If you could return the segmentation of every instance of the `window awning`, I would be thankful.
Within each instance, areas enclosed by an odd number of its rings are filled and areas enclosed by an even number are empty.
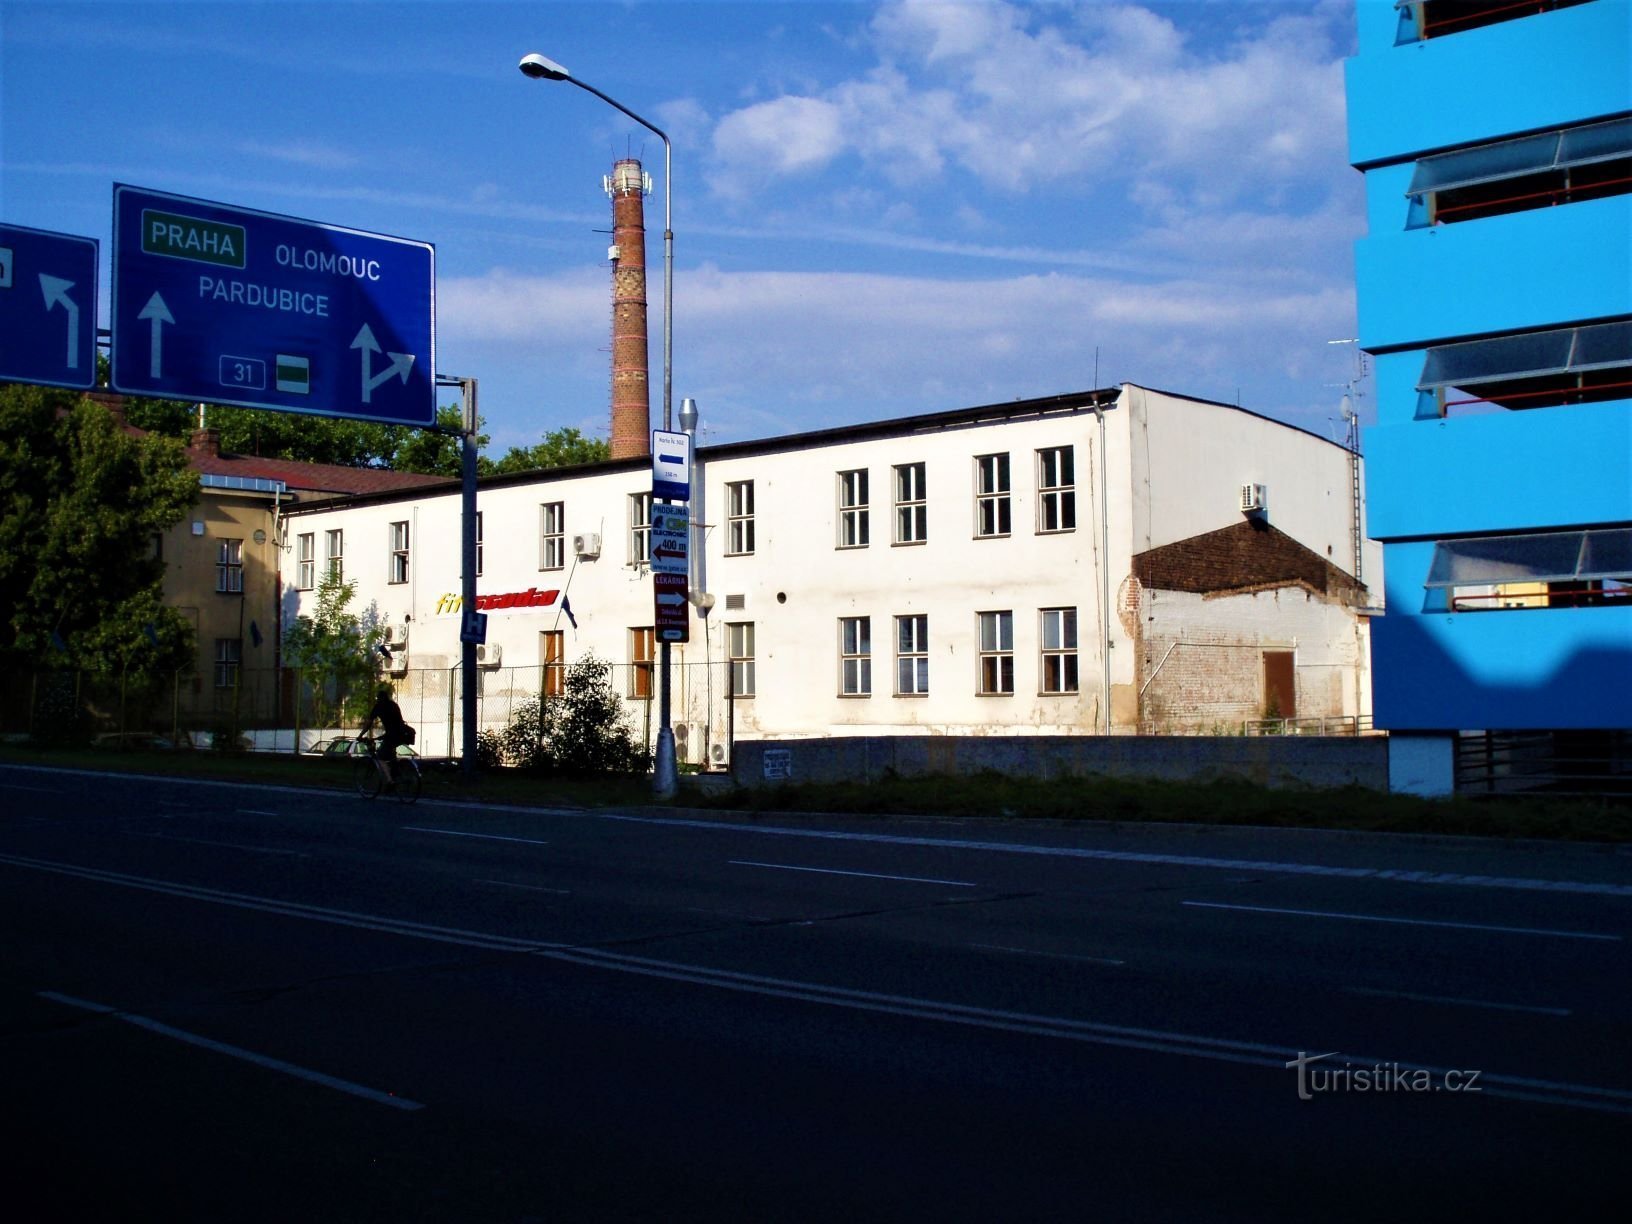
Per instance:
[[[1632,118],[1623,118],[1591,125],[1493,143],[1419,159],[1406,196],[1418,196],[1430,191],[1441,191],[1600,161],[1632,157]]]
[[[1539,582],[1632,581],[1632,528],[1602,529],[1495,536],[1438,541],[1425,585],[1429,589]]]
[[[1428,349],[1417,390],[1424,391],[1450,387],[1461,387],[1632,365],[1632,320],[1443,345]]]

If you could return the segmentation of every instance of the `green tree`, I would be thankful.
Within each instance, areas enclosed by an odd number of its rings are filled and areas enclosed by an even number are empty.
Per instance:
[[[373,467],[454,477],[461,473],[461,448],[458,434],[462,426],[462,411],[457,404],[439,407],[434,430],[292,413],[216,406],[206,409],[207,426],[220,431],[222,450],[230,453],[351,467]],[[130,425],[183,440],[189,438],[197,425],[197,407],[180,401],[134,398],[127,402],[125,412]],[[478,432],[477,447],[487,445],[489,438]]]
[[[71,393],[30,386],[0,386],[0,655],[26,667],[55,662],[122,674],[154,674],[180,667],[191,654],[191,627],[159,601],[164,567],[153,546],[154,537],[179,520],[198,497],[199,481],[187,465],[184,449],[170,438],[127,434],[102,406]]]
[[[588,655],[566,670],[562,695],[544,700],[530,699],[516,708],[506,729],[479,750],[514,767],[574,775],[647,772],[651,767],[651,756],[635,732],[627,709],[612,681],[610,664]]]
[[[610,446],[606,440],[584,436],[576,427],[561,427],[544,434],[540,443],[528,448],[513,447],[500,459],[485,469],[493,475],[601,462],[610,458]]]
[[[315,724],[328,727],[344,720],[361,721],[372,704],[384,631],[378,624],[369,624],[348,608],[356,593],[356,582],[342,580],[331,573],[324,576],[317,589],[314,614],[298,616],[284,631],[284,653],[288,665],[299,670],[313,697]]]

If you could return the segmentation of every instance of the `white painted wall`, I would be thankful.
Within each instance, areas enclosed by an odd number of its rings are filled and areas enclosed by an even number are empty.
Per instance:
[[[1120,598],[1134,552],[1239,522],[1237,486],[1250,478],[1271,485],[1271,521],[1323,555],[1329,542],[1336,559],[1348,537],[1333,489],[1347,490],[1347,454],[1315,437],[1237,411],[1130,387],[1104,412],[1105,455],[1094,413],[1080,410],[952,422],[917,418],[882,436],[861,429],[703,450],[697,457],[694,503],[701,583],[718,601],[708,618],[692,617],[691,643],[675,647],[675,723],[709,724],[713,743],[725,736],[725,625],[752,621],[756,638],[756,692],[736,704],[736,733],[751,738],[876,733],[1093,732],[1101,726],[1105,633],[1101,604],[1100,481],[1106,481],[1111,600]],[[572,629],[555,598],[542,607],[489,610],[488,642],[502,650],[504,667],[538,667],[541,629],[563,629],[569,662],[590,653],[620,666],[629,662],[629,629],[653,624],[651,576],[629,562],[629,498],[651,487],[646,465],[621,464],[577,473],[544,473],[523,482],[489,481],[478,492],[485,532],[478,594],[562,590],[569,594],[579,627]],[[454,491],[369,503],[295,508],[285,538],[313,532],[321,565],[325,531],[338,525],[346,532],[346,576],[359,582],[356,609],[389,622],[411,617],[407,662],[411,670],[453,668],[459,657],[460,591],[459,496]],[[1040,608],[1077,608],[1079,691],[1073,695],[1040,695]],[[1058,445],[1075,447],[1076,529],[1053,534],[1038,533],[1037,451]],[[1015,692],[1004,696],[979,695],[978,612],[1013,612]],[[976,455],[1010,455],[1012,530],[1006,538],[975,537]],[[930,695],[895,695],[895,616],[929,616]],[[894,544],[893,466],[926,464],[928,541]],[[839,618],[871,617],[873,692],[864,698],[839,695]],[[859,468],[870,472],[871,546],[837,548],[837,472]],[[751,556],[727,556],[726,485],[744,479],[755,483],[755,549]],[[564,502],[569,555],[564,569],[540,569],[540,505]],[[1109,655],[1119,702],[1134,691],[1136,664],[1130,639],[1113,613]],[[408,584],[388,583],[391,522],[409,521],[413,540]],[[499,703],[524,699],[537,674],[505,672],[484,677],[484,694]],[[571,536],[586,531],[601,534],[601,558],[573,563]],[[436,681],[420,704],[433,712],[449,704],[452,686]],[[309,609],[314,593],[285,590],[286,619]],[[1270,621],[1286,613],[1268,599],[1253,606]],[[284,582],[295,576],[292,554],[285,558]]]

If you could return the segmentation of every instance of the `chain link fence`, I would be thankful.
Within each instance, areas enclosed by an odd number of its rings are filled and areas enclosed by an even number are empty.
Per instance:
[[[144,681],[59,668],[4,677],[0,733],[49,741],[100,743],[107,746],[204,748],[232,746],[270,752],[312,751],[329,739],[355,734],[359,719],[342,714],[351,695],[298,670],[225,668],[207,677],[190,670]],[[729,763],[732,720],[727,694],[728,662],[675,664],[671,669],[671,719],[679,763],[720,769]],[[463,682],[461,667],[411,670],[385,676],[406,719],[416,730],[416,751],[431,759],[458,756],[461,751]],[[566,667],[533,665],[476,669],[478,731],[502,732],[526,702],[561,696]],[[624,717],[638,739],[654,750],[660,723],[657,671],[649,664],[608,664],[611,682],[623,699]],[[365,711],[372,695],[372,686],[359,696]]]

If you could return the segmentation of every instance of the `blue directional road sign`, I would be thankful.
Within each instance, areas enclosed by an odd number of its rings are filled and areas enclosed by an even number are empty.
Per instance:
[[[690,501],[691,437],[685,433],[655,430],[652,433],[651,450],[653,469],[653,493],[655,497],[680,501]]]
[[[434,248],[428,244],[117,184],[114,188],[112,385],[130,394],[422,426],[435,421],[434,318]]]
[[[93,239],[0,224],[0,380],[85,389],[95,386],[96,359],[98,243]]]

